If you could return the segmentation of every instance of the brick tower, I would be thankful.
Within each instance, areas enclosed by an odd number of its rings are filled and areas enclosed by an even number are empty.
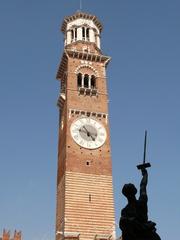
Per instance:
[[[61,29],[64,34],[64,51],[57,75],[57,79],[61,81],[60,95],[58,99],[58,105],[60,110],[59,127],[58,161],[57,184],[57,199],[56,222],[56,240],[67,239],[93,240],[97,239],[102,240],[115,239],[115,230],[114,207],[112,177],[112,169],[110,143],[109,123],[108,116],[108,99],[106,77],[106,67],[111,58],[101,53],[100,40],[102,26],[96,16],[81,12],[78,12],[73,15],[65,18]]]
[[[21,236],[21,232],[17,232],[15,229],[14,235],[15,236],[11,238],[10,235],[10,231],[6,231],[4,228],[3,233],[2,239],[1,237],[0,240],[21,240],[22,239]]]

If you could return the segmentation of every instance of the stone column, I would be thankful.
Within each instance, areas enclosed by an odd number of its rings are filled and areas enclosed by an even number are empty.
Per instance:
[[[91,76],[89,75],[88,86],[89,90],[91,87]]]
[[[101,48],[100,41],[100,36],[98,35],[96,36],[97,40],[97,45],[99,49]]]
[[[79,27],[77,29],[77,40],[82,40],[82,29],[83,28]]]
[[[95,34],[93,29],[91,28],[89,31],[90,38],[90,42],[95,42]]]
[[[84,74],[82,74],[82,88],[84,88]]]
[[[66,41],[67,45],[71,43],[71,31],[67,31],[67,37]]]

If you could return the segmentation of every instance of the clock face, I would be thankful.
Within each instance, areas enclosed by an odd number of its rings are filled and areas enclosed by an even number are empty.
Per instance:
[[[73,122],[70,129],[72,137],[77,144],[85,148],[91,149],[95,149],[100,147],[105,143],[106,137],[107,136],[106,131],[102,124],[91,118],[84,118],[86,117],[78,119],[77,120]]]

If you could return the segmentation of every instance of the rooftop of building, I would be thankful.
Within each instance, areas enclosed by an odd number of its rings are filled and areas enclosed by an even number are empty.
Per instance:
[[[79,18],[90,20],[92,20],[97,27],[99,28],[100,32],[102,31],[103,27],[100,21],[95,15],[91,15],[91,14],[79,11],[76,12],[76,13],[70,16],[65,17],[62,25],[61,30],[64,34],[65,33],[67,26],[68,23],[73,21]]]

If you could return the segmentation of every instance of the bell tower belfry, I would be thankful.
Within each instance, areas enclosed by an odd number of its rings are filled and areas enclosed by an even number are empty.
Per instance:
[[[102,25],[96,16],[81,12],[78,12],[73,15],[65,18],[61,29],[64,34],[64,51],[57,75],[57,79],[61,81],[60,94],[58,100],[58,104],[60,113],[59,126],[58,161],[57,184],[56,232],[56,240],[68,239],[91,240],[106,240],[111,239],[115,240],[115,229],[114,206],[112,176],[112,169],[108,112],[108,98],[106,78],[106,68],[110,58],[102,53],[100,44],[100,37],[102,29]]]

